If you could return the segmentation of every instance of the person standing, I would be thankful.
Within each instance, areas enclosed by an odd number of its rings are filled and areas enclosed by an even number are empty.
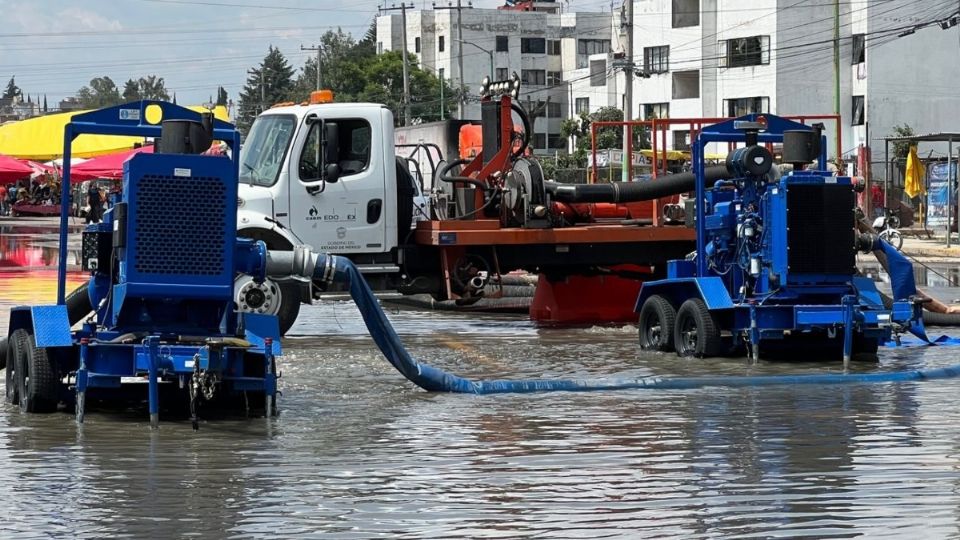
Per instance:
[[[99,189],[95,183],[91,181],[87,194],[87,202],[89,206],[89,211],[86,220],[87,223],[98,223],[101,221],[103,209],[103,198]]]
[[[0,215],[5,216],[9,214],[8,191],[7,187],[1,184],[0,185]]]

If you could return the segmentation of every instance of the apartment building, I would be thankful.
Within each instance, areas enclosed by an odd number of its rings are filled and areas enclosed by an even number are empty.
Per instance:
[[[559,2],[523,2],[523,8],[483,9],[461,9],[462,43],[457,42],[457,9],[408,10],[406,16],[406,45],[409,52],[415,54],[421,67],[445,79],[454,87],[464,84],[469,95],[462,114],[465,119],[480,119],[479,88],[484,77],[501,80],[510,78],[515,71],[523,82],[520,100],[528,110],[534,113],[534,149],[541,153],[567,149],[566,142],[559,137],[561,123],[571,114],[571,78],[589,65],[591,56],[599,55],[604,60],[611,49],[612,13],[562,13]],[[376,19],[378,52],[402,48],[402,16],[395,11]],[[459,54],[463,54],[463,74],[459,68]]]
[[[726,117],[765,111],[781,115],[809,115],[834,114],[836,100],[833,46],[835,15],[833,2],[799,2],[795,0],[635,0],[634,5],[634,61],[648,77],[634,80],[634,118]],[[840,59],[839,104],[842,152],[850,159],[862,145],[882,149],[875,139],[891,133],[894,125],[907,123],[920,133],[957,130],[957,124],[947,112],[960,105],[960,95],[954,90],[960,83],[960,72],[955,66],[960,50],[956,27],[948,18],[958,10],[955,4],[901,0],[840,0]],[[623,74],[609,73],[603,81],[596,70],[588,85],[573,85],[571,98],[577,109],[595,110],[606,105],[623,106]],[[689,131],[679,127],[669,134],[668,147],[684,150],[689,144]],[[834,125],[827,123],[830,150],[834,149]]]

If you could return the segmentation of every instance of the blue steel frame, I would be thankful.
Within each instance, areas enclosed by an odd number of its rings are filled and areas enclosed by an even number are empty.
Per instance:
[[[201,113],[163,101],[143,100],[75,115],[65,127],[64,134],[63,177],[61,184],[61,207],[59,239],[60,243],[59,255],[57,305],[65,305],[67,260],[67,249],[72,142],[79,135],[90,134],[160,138],[161,134],[160,120],[184,120],[201,121]],[[235,177],[239,177],[239,164],[240,136],[231,124],[214,118],[213,125],[214,129],[213,138],[227,143],[232,151]],[[154,105],[159,106],[162,114],[157,123],[147,123],[147,108]]]

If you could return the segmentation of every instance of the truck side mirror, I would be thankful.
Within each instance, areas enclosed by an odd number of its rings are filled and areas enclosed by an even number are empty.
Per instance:
[[[339,164],[335,163],[330,163],[325,166],[324,173],[324,180],[327,182],[334,183],[338,181],[340,177],[342,172]]]
[[[327,122],[322,125],[323,133],[323,142],[324,164],[335,164],[339,162],[339,134],[338,125],[334,122]]]

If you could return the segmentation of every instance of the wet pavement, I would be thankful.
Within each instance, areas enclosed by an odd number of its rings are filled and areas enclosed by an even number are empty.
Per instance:
[[[7,404],[0,407],[0,497],[4,507],[0,537],[288,537],[303,535],[337,538],[554,537],[850,537],[855,536],[960,537],[960,380],[844,387],[783,387],[478,396],[430,394],[413,387],[378,355],[352,303],[331,301],[305,308],[284,347],[281,416],[273,420],[232,418],[204,421],[196,433],[187,420],[168,420],[151,433],[144,409],[92,411],[80,430],[69,413],[27,416]],[[635,327],[541,328],[522,317],[393,310],[388,314],[414,356],[455,373],[476,378],[808,373],[840,370],[840,365],[767,363],[752,366],[739,359],[694,360],[638,351]],[[52,300],[56,273],[36,268],[33,250],[20,270],[0,272],[0,323],[11,304]],[[955,348],[882,349],[880,365],[855,365],[860,372],[948,365],[958,361]],[[46,239],[33,244],[43,253]]]

